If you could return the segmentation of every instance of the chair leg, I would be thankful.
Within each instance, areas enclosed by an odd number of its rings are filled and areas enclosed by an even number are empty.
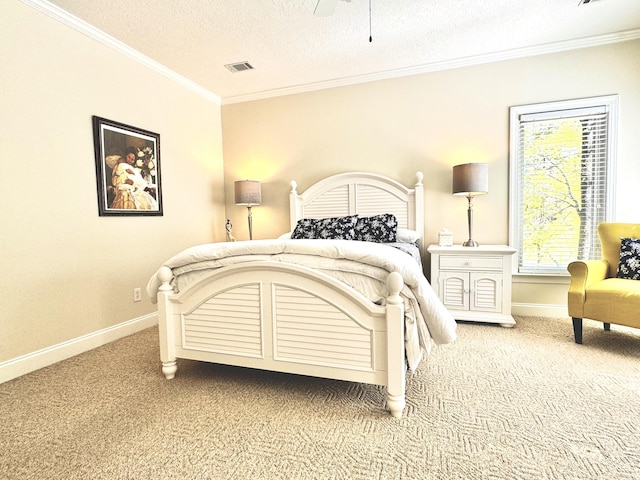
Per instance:
[[[604,326],[604,330],[606,331],[610,331],[611,329],[611,324],[609,323],[603,322]]]
[[[580,344],[582,344],[582,318],[580,318],[572,317],[574,334],[575,343]]]

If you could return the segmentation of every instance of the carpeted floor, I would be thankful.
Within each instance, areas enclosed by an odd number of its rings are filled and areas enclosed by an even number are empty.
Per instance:
[[[402,419],[394,419],[383,410],[384,392],[380,387],[183,361],[174,380],[166,381],[160,372],[155,327],[55,365],[0,385],[0,479],[433,479],[640,479],[640,331],[613,326],[611,332],[603,332],[600,323],[585,321],[584,345],[574,345],[570,319],[519,318],[514,329],[474,324],[460,324],[458,342],[437,348],[408,381],[407,408]]]

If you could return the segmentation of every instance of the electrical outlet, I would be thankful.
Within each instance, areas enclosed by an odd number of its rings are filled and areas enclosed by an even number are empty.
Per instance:
[[[133,300],[134,302],[138,302],[141,301],[141,288],[137,287],[138,288],[134,288],[133,293]]]

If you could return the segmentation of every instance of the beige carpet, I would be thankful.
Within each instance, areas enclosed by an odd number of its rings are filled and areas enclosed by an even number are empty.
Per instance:
[[[612,332],[604,333],[600,324],[585,321],[584,346],[573,344],[570,319],[518,318],[514,329],[472,324],[459,324],[459,341],[436,349],[415,375],[408,380],[408,406],[402,419],[391,418],[383,409],[384,391],[379,387],[181,361],[176,379],[168,381],[160,374],[155,328],[0,385],[0,479],[469,479],[640,479],[640,331],[612,326]]]

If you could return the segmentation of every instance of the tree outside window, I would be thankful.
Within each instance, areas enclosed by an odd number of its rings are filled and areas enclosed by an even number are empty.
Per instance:
[[[518,251],[517,272],[532,274],[566,274],[566,264],[576,259],[597,258],[601,255],[596,225],[610,217],[612,206],[609,185],[613,176],[613,169],[617,96],[515,107],[511,108],[511,150],[510,159],[511,177],[510,242]]]

